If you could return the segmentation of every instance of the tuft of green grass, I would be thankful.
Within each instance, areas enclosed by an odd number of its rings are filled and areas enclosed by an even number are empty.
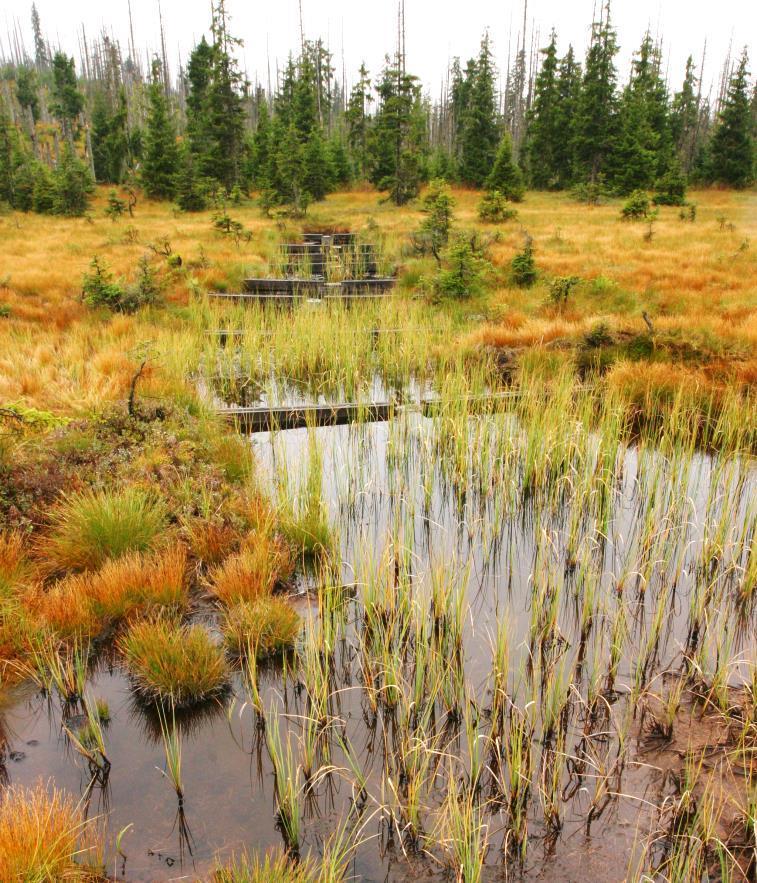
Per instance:
[[[258,854],[253,857],[244,852],[239,858],[233,858],[229,864],[216,870],[211,878],[214,883],[313,883],[318,879],[311,861],[296,861],[287,853],[279,851],[266,854],[262,859]]]
[[[241,655],[247,652],[248,648],[253,648],[258,659],[278,654],[293,646],[301,627],[300,617],[286,599],[272,597],[262,597],[251,602],[236,605],[227,612],[223,628],[226,644],[233,653]]]
[[[141,552],[153,548],[166,523],[166,509],[162,501],[153,494],[136,487],[127,486],[120,490],[88,491],[68,496],[53,512],[51,530],[41,550],[53,570],[90,570],[99,567],[109,558],[116,558],[130,552]]]
[[[229,672],[223,653],[203,627],[198,625],[182,626],[164,619],[136,622],[120,640],[119,646],[140,697],[148,701],[163,701],[176,708],[185,707],[219,695],[228,685]]]

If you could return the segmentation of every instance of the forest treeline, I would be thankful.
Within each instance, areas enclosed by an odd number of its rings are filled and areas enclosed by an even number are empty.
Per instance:
[[[76,215],[85,212],[95,181],[143,189],[149,197],[176,201],[184,211],[200,210],[217,200],[257,192],[266,211],[281,205],[297,213],[335,189],[368,181],[399,205],[416,197],[423,182],[437,178],[519,199],[525,186],[541,189],[581,188],[593,194],[656,190],[659,202],[682,202],[688,183],[749,187],[755,180],[757,92],[750,76],[747,50],[725,61],[716,99],[703,92],[701,68],[691,56],[674,87],[663,70],[662,46],[646,33],[634,55],[629,77],[623,83],[617,67],[618,41],[608,2],[593,26],[585,57],[579,58],[571,45],[562,49],[553,30],[545,47],[526,49],[525,26],[501,92],[493,46],[484,33],[477,56],[464,63],[454,59],[439,97],[432,101],[408,68],[402,28],[397,46],[374,76],[362,65],[350,89],[336,74],[333,57],[322,40],[305,40],[268,87],[248,82],[236,58],[242,42],[231,33],[225,0],[214,0],[210,29],[172,79],[165,49],[145,65],[138,57],[131,34],[125,53],[118,41],[104,34],[92,43],[83,38],[78,72],[74,58],[49,46],[36,8],[32,5],[33,54],[14,38],[12,58],[3,60],[0,72],[0,201],[18,209]]]

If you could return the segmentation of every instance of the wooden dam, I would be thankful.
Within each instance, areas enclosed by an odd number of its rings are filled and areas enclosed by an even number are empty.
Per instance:
[[[305,232],[301,242],[283,244],[281,257],[282,275],[245,279],[243,292],[212,292],[209,297],[220,300],[249,301],[284,306],[307,301],[354,301],[381,298],[390,294],[396,283],[394,276],[379,276],[376,249],[372,244],[361,242],[354,232]]]

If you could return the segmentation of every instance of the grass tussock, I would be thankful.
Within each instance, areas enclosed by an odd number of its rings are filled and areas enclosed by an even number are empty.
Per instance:
[[[247,602],[270,595],[277,584],[285,580],[291,575],[293,566],[291,554],[287,546],[280,540],[265,533],[253,533],[246,540],[241,550],[228,558],[210,573],[210,586],[213,593],[223,603],[229,605],[242,602]]]
[[[223,628],[226,644],[233,653],[241,655],[253,649],[259,659],[278,654],[293,646],[300,631],[301,623],[299,615],[285,599],[273,597],[262,597],[253,601],[236,605],[227,612]]]
[[[55,583],[47,589],[39,589],[30,601],[30,607],[41,621],[64,639],[77,635],[95,637],[105,630],[133,617],[160,610],[179,611],[187,604],[187,554],[184,545],[176,543],[157,553],[149,554],[134,552],[118,558],[107,560],[101,568],[93,573],[74,574]]]
[[[99,867],[104,845],[96,823],[85,818],[82,807],[58,789],[48,789],[39,784],[31,788],[15,785],[9,787],[0,798],[0,878],[4,881],[24,881],[30,883],[51,883],[62,880],[92,881],[105,879]]]
[[[267,853],[262,859],[259,855],[250,856],[246,853],[237,858],[232,859],[230,863],[214,872],[212,879],[213,883],[314,883],[319,878],[311,861],[296,861],[288,854],[284,852]]]
[[[9,531],[0,533],[0,598],[6,597],[17,587],[31,578],[32,572],[31,562],[27,558],[25,550],[28,542],[19,531]]]
[[[166,524],[166,512],[164,504],[153,494],[135,486],[127,486],[120,490],[88,491],[68,496],[52,513],[50,532],[40,548],[44,558],[53,569],[83,571],[97,568],[110,558],[116,558],[129,552],[146,551],[153,547]]]
[[[198,625],[184,626],[175,624],[165,619],[136,622],[120,640],[119,645],[137,691],[144,700],[166,702],[176,708],[185,707],[217,696],[225,690],[228,683],[229,671],[222,651],[203,627]]]

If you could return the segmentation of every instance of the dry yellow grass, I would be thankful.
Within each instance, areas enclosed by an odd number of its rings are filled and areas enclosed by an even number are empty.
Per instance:
[[[4,881],[35,881],[39,883],[50,883],[61,880],[101,880],[105,877],[98,868],[104,849],[101,833],[94,822],[85,818],[83,808],[63,792],[54,788],[46,789],[41,783],[31,788],[15,785],[6,789],[0,799],[0,878]]]
[[[107,190],[101,188],[90,220],[12,214],[0,217],[0,251],[3,274],[0,303],[10,308],[10,317],[0,320],[0,403],[17,402],[66,414],[84,413],[105,402],[124,398],[146,346],[153,354],[140,388],[145,395],[194,395],[185,370],[195,362],[202,342],[177,310],[145,312],[133,317],[97,315],[81,305],[81,278],[94,254],[99,254],[118,276],[133,278],[138,259],[155,243],[166,237],[184,262],[181,273],[165,269],[167,301],[186,305],[191,291],[238,285],[244,275],[262,271],[275,248],[278,231],[253,203],[229,209],[253,234],[252,241],[239,246],[211,231],[211,212],[183,216],[166,203],[139,202],[134,218],[113,222],[102,214]],[[756,375],[757,297],[754,280],[757,275],[757,212],[753,193],[709,190],[689,194],[698,207],[696,223],[680,221],[677,208],[662,208],[651,243],[644,240],[645,225],[621,222],[618,201],[598,207],[579,206],[568,194],[529,193],[518,208],[519,220],[499,227],[501,238],[492,248],[494,264],[504,269],[523,242],[524,230],[533,238],[537,263],[544,275],[576,275],[588,281],[560,312],[548,304],[546,284],[525,291],[502,284],[488,296],[485,309],[491,320],[476,342],[531,348],[559,338],[579,336],[600,319],[613,328],[643,331],[642,309],[652,315],[658,328],[701,338],[725,348],[724,360],[737,383],[753,383]],[[308,224],[331,223],[358,230],[372,219],[395,257],[421,218],[416,206],[397,210],[368,189],[333,195],[311,209]],[[475,220],[479,193],[456,189],[456,225],[493,230]]]
[[[96,637],[107,627],[155,609],[181,609],[186,605],[188,588],[186,571],[187,557],[185,548],[177,543],[155,554],[132,553],[107,561],[97,572],[69,576],[46,588],[41,587],[28,598],[28,608],[39,621],[64,639],[76,636]]]
[[[255,532],[246,539],[240,552],[230,556],[220,565],[213,570],[210,576],[210,587],[215,596],[222,602],[228,605],[249,601],[253,601],[262,596],[270,595],[277,583],[288,578],[292,573],[293,565],[290,551],[281,541],[264,533]]]

